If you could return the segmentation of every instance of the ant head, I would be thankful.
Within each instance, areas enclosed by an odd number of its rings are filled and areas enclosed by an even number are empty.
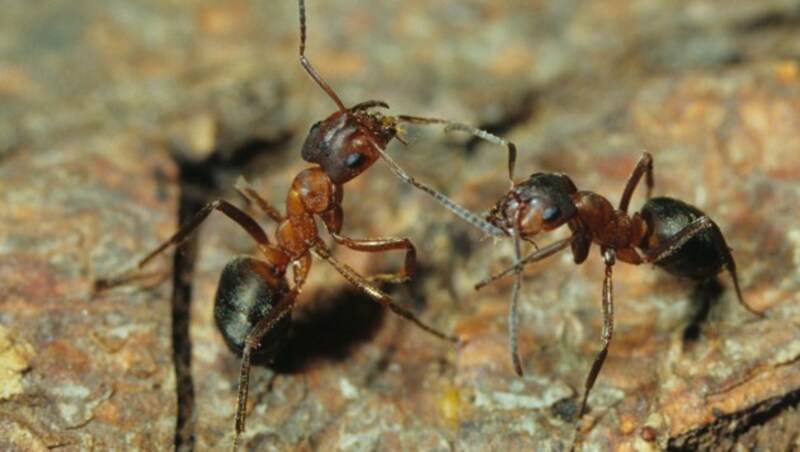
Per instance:
[[[396,122],[394,118],[365,110],[372,106],[386,106],[381,102],[374,101],[368,103],[360,104],[348,110],[335,112],[324,120],[314,124],[310,130],[302,149],[302,158],[309,162],[319,164],[334,184],[343,184],[359,175],[371,166],[379,157],[376,147],[383,149],[397,135]]]
[[[559,173],[535,173],[525,181],[515,186],[505,199],[513,198],[513,205],[506,204],[506,217],[517,222],[516,226],[523,237],[530,237],[540,232],[554,229],[564,224],[574,216],[577,210],[575,205],[570,195],[578,191],[575,185],[566,175]]]
[[[387,104],[381,101],[366,101],[348,109],[330,86],[315,70],[305,55],[306,29],[305,4],[304,0],[299,0],[300,36],[300,62],[306,72],[340,109],[324,120],[313,125],[303,146],[302,156],[305,161],[318,164],[334,184],[339,185],[343,184],[360,174],[372,165],[381,155],[376,148],[383,149],[397,135],[396,118],[369,111],[373,107],[389,108]]]

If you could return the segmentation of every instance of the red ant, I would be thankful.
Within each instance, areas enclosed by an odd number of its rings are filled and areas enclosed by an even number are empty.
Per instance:
[[[612,268],[617,260],[636,265],[651,263],[675,275],[700,281],[712,278],[725,268],[730,273],[739,303],[756,316],[763,317],[743,300],[732,254],[717,224],[696,207],[676,199],[665,197],[650,198],[654,183],[652,155],[644,152],[627,181],[617,210],[605,197],[590,191],[579,191],[571,179],[563,173],[535,173],[523,182],[515,183],[513,178],[514,162],[509,160],[510,189],[483,218],[448,200],[444,205],[488,234],[497,236],[498,230],[513,240],[515,265],[476,284],[476,290],[513,273],[515,277],[509,314],[510,352],[515,371],[520,377],[523,372],[518,352],[516,332],[516,311],[522,280],[522,270],[526,265],[543,260],[570,246],[576,265],[585,262],[592,243],[598,244],[606,267],[602,295],[603,326],[602,331],[602,348],[596,356],[585,381],[578,419],[585,413],[589,394],[604,363],[613,332],[613,301]],[[537,234],[553,230],[567,224],[572,234],[568,237],[538,249],[522,258],[521,241],[531,241]],[[647,188],[647,200],[640,212],[628,214],[628,207],[633,193],[644,175]],[[483,219],[493,227],[481,227],[478,219]]]
[[[378,238],[354,239],[341,234],[344,216],[342,208],[343,184],[363,173],[381,156],[385,159],[392,170],[407,182],[434,196],[446,205],[454,204],[430,188],[413,180],[382,151],[397,136],[399,123],[446,125],[447,129],[463,130],[490,141],[503,144],[507,142],[483,131],[441,119],[406,116],[389,116],[374,112],[373,108],[389,108],[384,101],[370,100],[347,109],[334,91],[314,69],[305,55],[306,27],[304,0],[299,0],[300,36],[300,62],[306,72],[338,106],[338,111],[312,126],[302,148],[302,159],[317,165],[302,171],[296,176],[287,195],[285,216],[241,179],[235,188],[244,198],[254,203],[277,224],[274,245],[259,224],[247,213],[225,200],[217,199],[207,204],[169,239],[138,262],[134,268],[117,276],[96,281],[96,288],[103,289],[131,282],[139,271],[164,251],[185,241],[213,211],[219,211],[242,227],[257,244],[264,260],[239,255],[230,260],[222,271],[215,299],[215,321],[230,349],[241,356],[241,361],[234,431],[234,450],[245,428],[246,408],[251,356],[271,356],[286,336],[290,325],[292,309],[310,270],[313,255],[327,261],[346,279],[360,290],[381,304],[434,336],[453,342],[458,340],[425,324],[411,312],[395,304],[391,297],[370,282],[375,281],[397,283],[409,280],[416,273],[416,249],[408,238]],[[320,238],[316,220],[321,222],[335,243],[363,252],[405,250],[405,262],[400,272],[364,277],[332,256],[330,249]],[[476,227],[493,228],[486,222],[477,218]],[[286,274],[292,268],[293,284],[289,284]],[[511,163],[515,157],[512,144],[509,148]]]

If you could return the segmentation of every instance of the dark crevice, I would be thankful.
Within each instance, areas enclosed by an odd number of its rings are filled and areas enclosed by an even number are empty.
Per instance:
[[[190,303],[192,291],[191,278],[193,273],[197,247],[196,235],[181,245],[175,253],[173,260],[174,270],[173,274],[172,315],[172,330],[173,360],[176,376],[177,404],[177,417],[175,439],[176,451],[189,451],[194,449],[195,441],[195,416],[196,410],[194,388],[191,372],[191,343],[189,336]],[[193,212],[181,189],[179,215],[180,221],[185,221]]]
[[[768,399],[744,411],[726,415],[720,412],[716,417],[716,421],[710,424],[683,434],[675,438],[670,439],[667,450],[672,451],[721,450],[721,445],[732,444],[741,436],[753,428],[761,426],[766,424],[788,409],[797,408],[800,403],[800,388],[783,396]]]
[[[260,139],[248,140],[236,148],[225,150],[218,149],[201,161],[191,159],[179,149],[172,149],[172,156],[179,167],[179,203],[178,216],[179,224],[185,224],[203,205],[220,196],[222,192],[231,187],[234,178],[256,166],[260,158],[284,146],[291,137],[287,132],[273,142]],[[192,281],[199,244],[195,235],[191,235],[174,254],[172,309],[172,328],[173,360],[176,376],[177,401],[178,405],[175,438],[175,450],[190,451],[195,448],[196,406],[193,380],[191,373],[191,343],[189,334]]]
[[[479,124],[478,128],[498,136],[502,136],[506,134],[515,127],[529,120],[535,115],[538,110],[540,98],[540,92],[537,90],[532,90],[515,99],[513,102],[509,101],[503,109],[504,115],[496,121],[487,122]],[[466,143],[466,149],[468,153],[472,153],[484,140],[478,137],[473,137]]]
[[[748,20],[740,22],[736,26],[737,31],[744,33],[754,33],[766,30],[772,30],[780,28],[795,28],[800,26],[800,8],[796,6],[793,10],[787,11],[772,11],[756,17],[748,18]]]

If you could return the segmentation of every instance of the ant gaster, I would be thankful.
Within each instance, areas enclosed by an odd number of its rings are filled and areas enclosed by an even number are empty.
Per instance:
[[[513,273],[515,277],[509,314],[510,352],[515,371],[519,376],[523,373],[518,351],[516,329],[516,308],[521,287],[523,267],[551,256],[569,247],[576,265],[584,262],[593,243],[599,245],[605,266],[602,294],[603,327],[602,332],[602,346],[595,358],[585,381],[578,419],[585,413],[589,394],[604,363],[613,332],[613,298],[612,269],[617,260],[636,265],[651,263],[675,275],[701,281],[714,277],[724,269],[730,273],[739,303],[757,317],[763,316],[744,302],[732,254],[717,224],[696,207],[676,199],[665,197],[651,197],[654,182],[652,156],[645,152],[640,158],[626,184],[617,209],[605,197],[590,191],[579,191],[571,179],[563,173],[534,173],[524,182],[514,183],[514,161],[509,161],[510,189],[483,218],[448,200],[444,205],[459,216],[493,236],[505,235],[513,240],[515,265],[476,284],[476,290]],[[522,258],[521,241],[531,241],[539,233],[553,230],[564,225],[570,229],[570,236],[534,251]],[[643,175],[645,177],[647,200],[639,213],[627,214],[630,200]],[[482,227],[478,219],[484,219],[491,227]]]
[[[246,407],[251,357],[264,355],[268,358],[276,352],[289,330],[292,309],[311,268],[312,254],[328,262],[347,280],[376,301],[434,336],[451,341],[456,339],[425,324],[411,312],[399,306],[372,282],[403,282],[414,276],[416,269],[416,248],[407,238],[380,238],[354,239],[341,234],[343,222],[343,184],[363,173],[380,157],[386,160],[391,170],[405,181],[427,192],[452,209],[456,205],[431,188],[417,182],[396,165],[382,149],[397,136],[399,123],[444,125],[447,129],[460,130],[499,144],[508,145],[506,141],[478,129],[441,119],[410,116],[389,116],[374,112],[373,108],[389,108],[385,101],[369,100],[347,109],[334,91],[314,69],[305,55],[306,27],[304,0],[299,0],[300,38],[300,62],[306,72],[337,105],[338,110],[312,126],[302,148],[302,159],[318,165],[301,171],[295,178],[287,194],[285,215],[263,198],[241,178],[235,189],[247,200],[254,203],[277,224],[274,244],[262,228],[250,215],[227,201],[220,199],[208,203],[169,239],[138,262],[132,270],[95,282],[99,290],[131,282],[139,271],[164,251],[185,241],[213,211],[219,211],[242,227],[256,243],[262,255],[262,260],[246,256],[233,257],[222,271],[215,299],[215,321],[230,349],[241,355],[234,433],[234,450],[245,427]],[[318,219],[336,243],[362,252],[405,251],[404,264],[400,272],[363,277],[350,267],[333,257],[328,246],[321,240],[317,226]],[[476,226],[485,229],[493,227],[478,217]],[[509,161],[514,161],[513,144],[509,145]],[[292,268],[292,285],[287,281],[286,272]]]

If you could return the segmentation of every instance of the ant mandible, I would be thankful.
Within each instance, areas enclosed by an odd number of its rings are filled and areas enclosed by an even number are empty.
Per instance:
[[[498,236],[498,230],[513,240],[515,265],[476,284],[476,290],[513,273],[515,277],[509,314],[510,352],[515,371],[519,376],[523,373],[518,351],[516,331],[516,309],[522,282],[522,270],[526,265],[542,260],[570,247],[576,264],[586,261],[592,243],[599,244],[605,267],[602,295],[602,347],[596,356],[585,381],[578,419],[586,412],[588,397],[606,358],[613,333],[613,299],[612,268],[617,260],[636,265],[651,263],[675,275],[701,281],[714,277],[725,268],[730,273],[738,301],[748,311],[759,317],[764,316],[748,305],[743,299],[732,254],[718,225],[704,213],[688,203],[669,197],[650,197],[654,184],[652,155],[644,152],[627,181],[617,210],[605,197],[590,191],[579,191],[571,179],[563,173],[535,173],[523,182],[514,183],[514,161],[509,161],[510,189],[483,218],[449,200],[444,206],[490,235]],[[539,233],[553,230],[566,224],[572,235],[537,250],[522,258],[521,241],[530,241]],[[639,213],[628,214],[629,201],[644,175],[648,199]],[[491,227],[480,226],[479,219],[485,220]]]
[[[292,309],[309,273],[313,255],[328,262],[347,280],[371,298],[434,336],[453,342],[458,340],[425,324],[411,312],[394,303],[391,297],[372,284],[373,281],[397,283],[409,280],[416,273],[416,249],[408,238],[378,238],[356,239],[342,235],[343,217],[343,184],[362,174],[380,157],[385,159],[391,170],[405,181],[430,194],[452,209],[456,205],[434,190],[410,177],[382,151],[394,137],[398,139],[399,123],[444,125],[446,129],[465,131],[483,139],[508,146],[510,163],[515,159],[515,148],[506,141],[478,129],[441,119],[400,115],[390,116],[374,112],[373,108],[389,108],[384,101],[371,100],[346,108],[335,92],[315,70],[305,55],[306,25],[304,0],[299,0],[300,40],[300,62],[306,72],[328,95],[338,107],[337,111],[312,126],[302,148],[302,159],[317,165],[302,171],[296,176],[287,195],[285,216],[241,179],[235,188],[247,200],[256,204],[277,225],[274,245],[261,226],[247,213],[225,200],[217,199],[207,204],[169,239],[136,263],[134,267],[115,276],[97,280],[95,286],[100,290],[128,283],[151,261],[169,248],[185,241],[213,211],[219,211],[242,227],[258,245],[263,260],[245,256],[233,257],[223,269],[215,298],[214,314],[216,323],[230,349],[241,356],[235,419],[233,449],[237,448],[239,437],[244,432],[251,356],[272,357],[288,333]],[[374,275],[366,278],[332,256],[329,247],[321,240],[317,226],[318,218],[335,243],[363,252],[406,251],[403,268],[395,273]],[[491,224],[476,218],[476,227],[492,229]],[[286,272],[292,268],[293,285],[288,284]]]

